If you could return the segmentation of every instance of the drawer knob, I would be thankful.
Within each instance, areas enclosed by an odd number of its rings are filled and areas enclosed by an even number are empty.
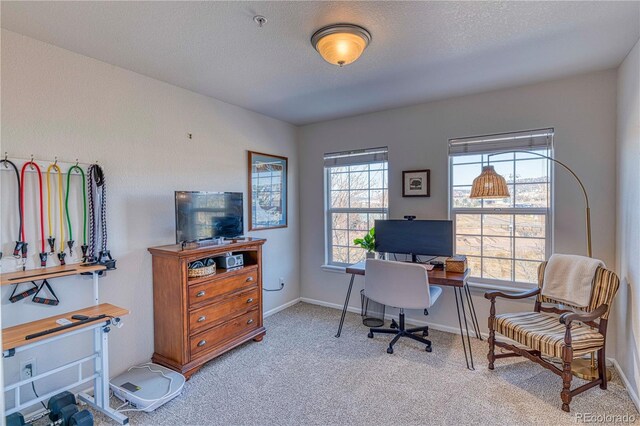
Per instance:
[[[253,319],[249,319],[247,322],[247,324],[251,324],[255,321]]]
[[[202,341],[198,342],[197,346],[200,347],[204,346],[206,344],[206,340],[200,340]]]
[[[246,282],[251,282],[255,279],[251,276],[250,276],[246,278]]]
[[[247,303],[251,303],[255,300],[253,298],[249,298],[248,300],[247,298]]]
[[[200,316],[197,320],[197,322],[202,322],[207,318],[204,316]]]
[[[196,297],[201,297],[205,295],[205,291],[199,291],[196,295]]]

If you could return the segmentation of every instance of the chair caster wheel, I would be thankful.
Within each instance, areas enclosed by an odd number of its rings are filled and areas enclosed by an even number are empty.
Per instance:
[[[424,337],[429,336],[429,332],[425,330],[425,331],[422,332],[422,336]]]
[[[432,351],[432,347],[430,346],[426,346],[425,350],[426,352],[431,353]]]
[[[389,347],[388,349],[387,347],[387,353],[389,354],[393,354],[393,348]]]
[[[374,336],[375,335],[371,332],[369,332],[367,336],[369,338],[373,338]]]
[[[398,328],[398,324],[394,321],[396,320],[392,320],[391,325],[390,323],[390,328],[395,329],[397,329]]]

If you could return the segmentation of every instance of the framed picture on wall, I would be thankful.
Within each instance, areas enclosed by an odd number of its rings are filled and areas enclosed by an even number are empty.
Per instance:
[[[288,159],[285,157],[249,151],[248,160],[249,227],[249,231],[267,229],[287,227],[287,196],[288,186],[287,182],[288,168]]]
[[[430,169],[424,170],[417,170],[403,171],[403,197],[430,197]]]

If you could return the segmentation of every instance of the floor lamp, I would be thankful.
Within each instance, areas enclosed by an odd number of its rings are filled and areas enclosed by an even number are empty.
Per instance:
[[[482,173],[474,180],[469,198],[476,199],[483,199],[481,198],[494,199],[509,198],[510,196],[507,184],[505,178],[497,173],[492,165],[483,166]],[[588,195],[583,184],[576,174],[564,163],[549,156],[541,154],[537,152],[524,150],[509,150],[488,155],[487,164],[491,156],[508,153],[525,153],[535,155],[546,159],[558,164],[568,171],[575,179],[578,183],[583,193],[585,202],[586,214],[585,218],[586,222],[587,254],[592,257],[590,210]],[[573,374],[578,377],[588,380],[593,380],[598,377],[598,373],[595,361],[594,353],[591,353],[591,360],[580,358],[573,361]],[[610,378],[611,372],[607,369],[607,377]]]

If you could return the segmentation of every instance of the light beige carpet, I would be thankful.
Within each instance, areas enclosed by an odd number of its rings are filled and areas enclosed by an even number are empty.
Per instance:
[[[390,336],[379,335],[370,340],[358,314],[348,313],[341,338],[334,338],[340,315],[337,310],[301,303],[265,319],[267,334],[261,343],[250,342],[210,362],[191,378],[181,395],[152,413],[130,412],[130,423],[136,425],[341,425],[502,424],[506,425],[543,424],[549,425],[576,424],[576,413],[613,414],[640,416],[615,373],[608,390],[593,389],[573,399],[571,414],[560,410],[561,381],[559,377],[531,362],[516,358],[497,361],[496,370],[490,372],[486,366],[486,341],[472,340],[476,371],[466,370],[459,336],[431,330],[433,353],[426,353],[422,344],[401,338],[391,356],[385,352]],[[97,424],[112,424],[104,416],[96,416]],[[573,385],[584,383],[576,378]]]

